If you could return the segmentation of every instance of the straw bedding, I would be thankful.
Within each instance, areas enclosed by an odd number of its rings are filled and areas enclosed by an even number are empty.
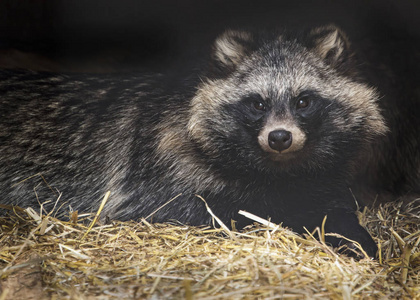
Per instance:
[[[0,218],[0,299],[237,299],[411,299],[420,298],[420,199],[407,205],[397,202],[381,205],[373,209],[366,209],[358,216],[380,246],[380,254],[378,260],[364,259],[357,261],[337,253],[309,233],[305,236],[300,236],[280,226],[271,224],[257,224],[240,232],[231,231],[215,222],[215,227],[192,227],[174,222],[167,224],[152,224],[144,220],[137,222],[113,222],[102,224],[89,215],[74,213],[65,221],[54,218],[54,212],[49,213],[25,209],[2,206],[7,215]]]

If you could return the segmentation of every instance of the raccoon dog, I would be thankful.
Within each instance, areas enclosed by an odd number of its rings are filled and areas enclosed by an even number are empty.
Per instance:
[[[378,106],[378,93],[359,78],[354,68],[347,38],[339,29],[329,26],[298,34],[227,31],[215,41],[208,68],[197,76],[198,81],[190,80],[178,86],[162,75],[119,76],[60,75],[22,71],[1,71],[0,91],[1,203],[35,207],[55,197],[39,175],[52,187],[61,193],[61,197],[72,209],[81,211],[96,210],[105,192],[111,190],[111,195],[102,214],[112,219],[126,220],[150,217],[155,223],[173,219],[191,225],[209,224],[212,220],[203,203],[196,195],[202,196],[216,215],[229,225],[233,218],[240,228],[250,223],[236,214],[242,209],[302,232],[304,225],[309,231],[320,225],[327,215],[326,230],[341,234],[360,243],[370,256],[374,256],[377,248],[371,237],[359,224],[355,213],[356,205],[349,188],[353,176],[369,154],[371,142],[388,131]],[[331,238],[330,242],[336,247],[344,241]],[[175,200],[162,207],[167,201],[180,194]]]

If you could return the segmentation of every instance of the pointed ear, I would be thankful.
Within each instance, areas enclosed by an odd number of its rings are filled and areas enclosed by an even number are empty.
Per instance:
[[[351,56],[350,47],[350,43],[347,37],[340,29],[333,25],[329,25],[311,30],[310,34],[311,46],[316,53],[329,64],[335,67],[339,67],[347,62]]]
[[[251,50],[251,46],[253,39],[252,35],[249,33],[244,31],[240,31],[228,30],[216,39],[213,47],[212,58],[214,65],[219,71],[228,72],[233,71],[236,67]]]

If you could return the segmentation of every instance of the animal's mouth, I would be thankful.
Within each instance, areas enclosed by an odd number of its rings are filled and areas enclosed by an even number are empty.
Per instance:
[[[268,154],[267,157],[271,160],[277,162],[284,162],[289,161],[295,159],[299,156],[299,152],[301,151],[295,151],[289,152],[291,151],[287,151],[283,153],[279,152],[280,153],[266,153]]]

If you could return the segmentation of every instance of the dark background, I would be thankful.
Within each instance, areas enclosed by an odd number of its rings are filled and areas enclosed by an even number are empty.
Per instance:
[[[79,71],[102,72],[134,70],[141,66],[165,66],[176,60],[196,56],[204,46],[208,48],[215,36],[228,27],[269,27],[273,26],[304,27],[333,23],[343,28],[353,42],[363,44],[367,40],[374,44],[377,51],[396,57],[395,51],[403,47],[401,54],[411,61],[417,62],[419,57],[420,25],[420,1],[392,1],[388,0],[368,1],[335,1],[331,0],[315,1],[239,1],[217,0],[210,1],[198,0],[183,1],[167,0],[144,1],[126,0],[112,1],[108,0],[80,1],[59,0],[53,1],[37,0],[0,0],[0,67],[25,67],[35,69],[59,71]]]

